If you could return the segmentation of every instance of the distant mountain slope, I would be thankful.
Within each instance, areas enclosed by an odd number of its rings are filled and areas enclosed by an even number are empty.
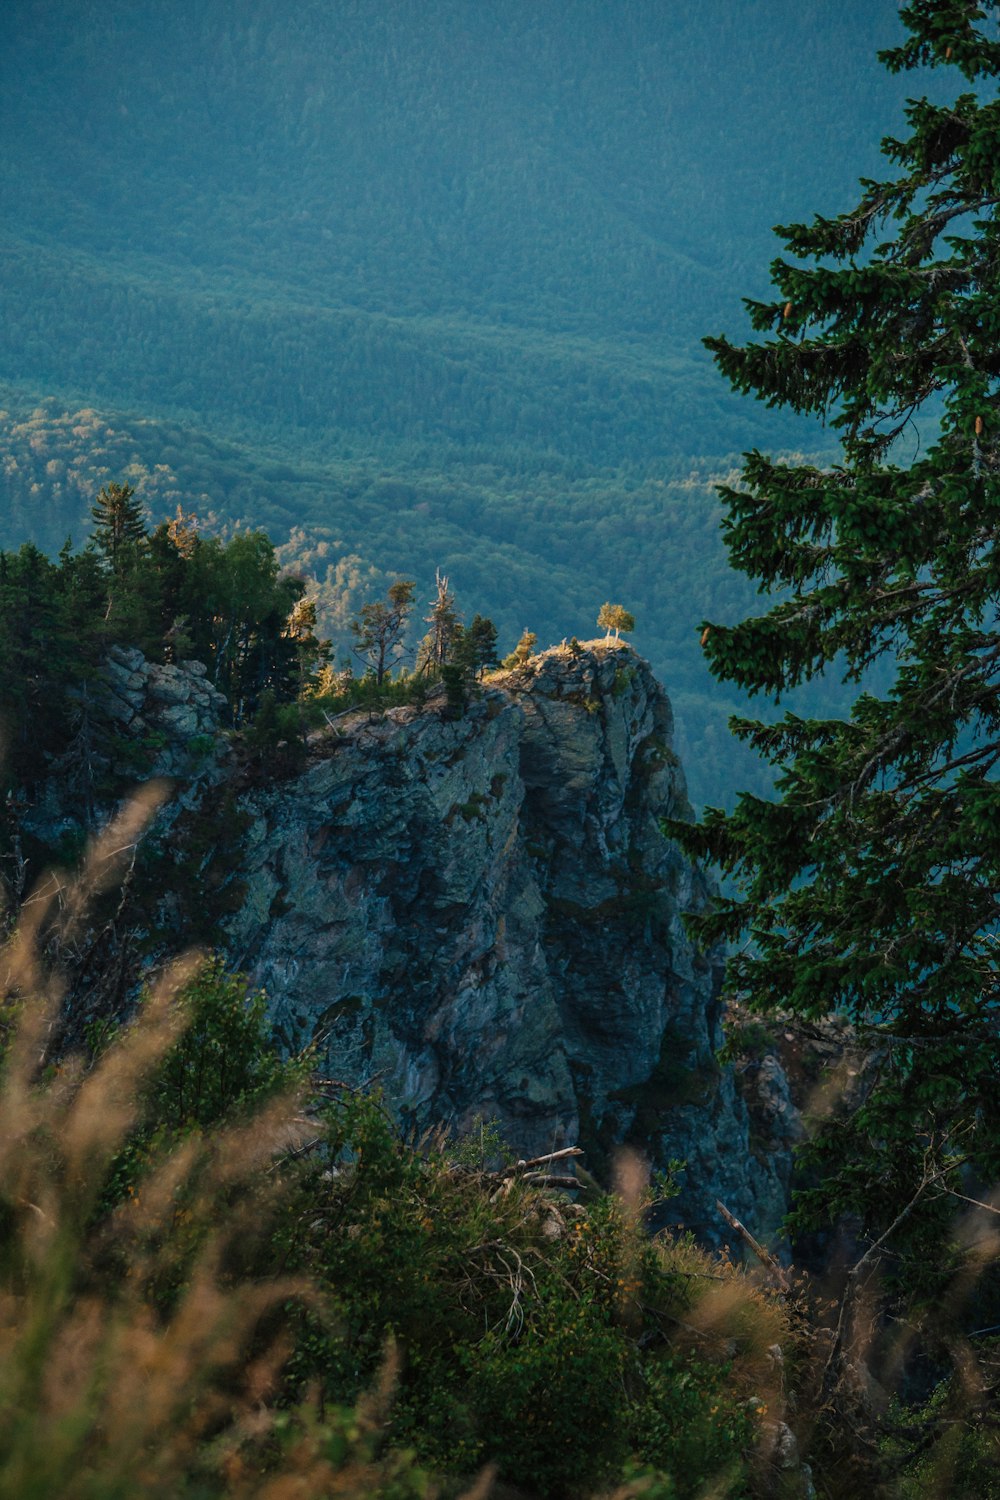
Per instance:
[[[641,481],[568,471],[559,465],[522,483],[485,465],[467,472],[387,472],[374,460],[295,465],[264,449],[228,444],[191,428],[52,402],[36,405],[22,392],[0,386],[0,510],[15,537],[33,537],[54,554],[70,533],[78,543],[87,532],[89,499],[108,479],[126,479],[156,518],[171,515],[177,505],[196,511],[210,531],[225,529],[234,517],[286,539],[280,555],[314,577],[324,626],[346,656],[352,643],[346,624],[366,599],[378,596],[395,576],[415,578],[420,617],[432,597],[435,568],[444,561],[466,620],[479,610],[494,617],[506,652],[527,627],[544,643],[593,635],[598,607],[608,598],[626,600],[637,617],[636,643],[667,687],[677,715],[678,745],[695,802],[730,800],[740,786],[762,791],[767,784],[755,760],[726,733],[726,717],[745,705],[709,678],[697,641],[702,618],[734,619],[753,610],[755,596],[748,582],[729,570],[718,529],[720,506],[711,484],[727,476],[727,464]],[[828,688],[822,700],[828,707],[836,698]]]
[[[168,490],[229,522],[262,525],[305,555],[340,541],[329,599],[349,572],[357,588],[339,601],[341,617],[367,581],[441,567],[505,629],[537,628],[543,639],[593,627],[579,614],[618,594],[641,616],[645,649],[665,676],[696,749],[723,708],[691,645],[699,618],[746,596],[724,573],[707,478],[747,445],[825,446],[823,433],[730,396],[699,345],[702,333],[741,326],[740,295],[764,289],[773,222],[845,204],[859,172],[876,169],[878,137],[898,123],[898,104],[913,81],[887,79],[873,55],[898,30],[893,0],[681,4],[678,0],[497,0],[301,0],[176,0],[157,8],[110,0],[98,7],[7,0],[0,21],[0,375],[6,383],[8,476],[0,543],[80,532],[89,497],[17,436],[35,405],[58,425],[58,463],[101,480],[92,434],[75,438],[61,414],[95,407],[128,442],[128,463],[176,474]]]

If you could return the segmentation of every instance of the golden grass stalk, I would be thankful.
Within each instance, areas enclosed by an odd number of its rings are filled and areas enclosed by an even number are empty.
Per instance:
[[[171,965],[153,987],[150,999],[95,1063],[49,1056],[65,990],[59,960],[84,930],[88,899],[120,876],[162,794],[155,788],[135,799],[92,846],[79,875],[49,874],[26,900],[18,925],[0,953],[0,983],[7,1008],[6,1046],[0,1071],[0,1497],[21,1500],[178,1500],[222,1495],[257,1500],[378,1495],[404,1462],[379,1459],[371,1433],[383,1414],[394,1377],[391,1365],[370,1408],[338,1416],[341,1442],[331,1445],[331,1425],[304,1409],[282,1413],[274,1402],[290,1346],[280,1313],[294,1299],[319,1302],[309,1287],[287,1278],[236,1279],[225,1269],[230,1249],[255,1228],[282,1192],[282,1173],[270,1169],[307,1137],[298,1098],[274,1099],[243,1124],[185,1140],[151,1162],[137,1189],[113,1212],[104,1206],[108,1172],[139,1120],[144,1087],[185,1023],[176,997],[200,963],[192,954]],[[158,1276],[181,1265],[184,1282],[170,1299],[156,1296]]]

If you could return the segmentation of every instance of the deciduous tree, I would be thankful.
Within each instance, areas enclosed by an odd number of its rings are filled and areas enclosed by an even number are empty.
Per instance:
[[[606,603],[602,605],[597,618],[598,627],[606,629],[606,638],[610,638],[612,630],[617,641],[621,631],[630,632],[635,628],[635,617],[621,605]]]

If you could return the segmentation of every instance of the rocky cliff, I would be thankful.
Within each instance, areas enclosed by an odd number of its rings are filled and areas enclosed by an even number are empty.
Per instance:
[[[681,917],[710,898],[707,885],[662,833],[661,819],[688,813],[683,774],[673,751],[671,705],[646,664],[626,645],[595,642],[548,650],[512,672],[494,674],[457,714],[441,688],[423,705],[345,716],[310,737],[305,767],[267,777],[253,771],[220,730],[225,705],[197,663],[154,667],[136,651],[114,651],[99,700],[124,766],[174,778],[175,794],[152,837],[152,897],[134,951],[151,952],[159,941],[217,941],[219,912],[228,958],[267,991],[276,1028],[289,1049],[314,1044],[325,1074],[357,1085],[378,1081],[399,1117],[419,1131],[443,1122],[458,1134],[496,1116],[509,1143],[525,1154],[581,1143],[589,1169],[604,1177],[616,1147],[630,1142],[658,1164],[685,1162],[669,1216],[711,1243],[724,1237],[716,1197],[764,1236],[783,1212],[796,1120],[782,1072],[744,1074],[745,1103],[730,1069],[719,1067],[721,959],[694,951]],[[24,823],[42,842],[85,832],[58,766],[40,789]]]
[[[497,675],[457,718],[442,697],[372,718],[360,713],[313,737],[308,768],[301,775],[245,794],[242,805],[252,816],[243,871],[247,898],[227,928],[231,957],[267,990],[279,1032],[289,1048],[314,1042],[328,1074],[354,1083],[378,1080],[402,1118],[420,1129],[444,1121],[458,1132],[496,1116],[512,1146],[531,1154],[580,1141],[592,1170],[603,1171],[616,1145],[630,1141],[660,1163],[685,1161],[675,1217],[708,1240],[721,1238],[715,1196],[761,1227],[777,1214],[782,1192],[772,1163],[750,1150],[747,1116],[729,1073],[718,1066],[720,960],[696,953],[684,932],[681,913],[705,903],[707,886],[661,832],[660,818],[688,811],[683,775],[674,755],[670,704],[646,665],[627,646],[595,643],[578,652],[556,647],[512,673]]]

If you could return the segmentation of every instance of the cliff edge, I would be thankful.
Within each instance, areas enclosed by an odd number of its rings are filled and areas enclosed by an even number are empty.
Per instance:
[[[671,705],[646,663],[624,644],[593,642],[583,648],[554,647],[513,672],[494,674],[457,718],[440,695],[423,706],[350,716],[311,738],[309,767],[299,776],[243,793],[241,804],[252,819],[245,856],[246,900],[227,925],[230,956],[268,992],[276,1027],[288,1048],[314,1043],[329,1076],[357,1085],[378,1080],[399,1117],[419,1130],[443,1121],[459,1132],[494,1116],[516,1150],[533,1154],[580,1142],[591,1170],[603,1171],[618,1144],[632,1143],[658,1164],[686,1161],[670,1216],[710,1242],[723,1238],[715,1197],[765,1231],[782,1211],[782,1163],[753,1157],[745,1107],[719,1062],[721,960],[693,949],[681,917],[710,898],[706,883],[662,833],[660,819],[689,811],[683,775],[673,751]]]

